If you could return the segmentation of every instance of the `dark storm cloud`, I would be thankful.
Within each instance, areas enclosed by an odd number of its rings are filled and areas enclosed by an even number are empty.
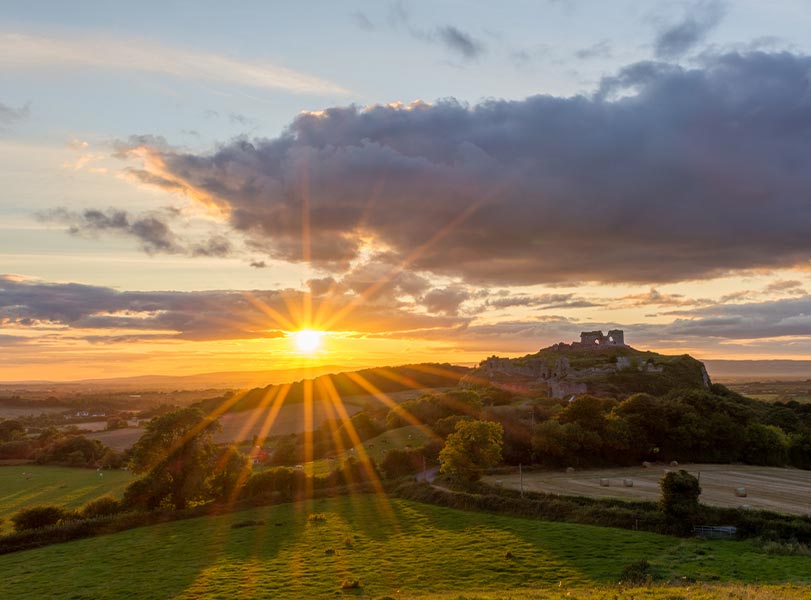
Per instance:
[[[687,4],[684,8],[685,12],[684,17],[679,21],[666,26],[659,32],[654,42],[655,57],[662,59],[673,59],[682,56],[692,49],[706,38],[707,34],[720,24],[726,12],[726,4],[718,0],[705,0]]]
[[[296,290],[222,291],[181,292],[175,291],[140,292],[121,292],[110,288],[70,283],[54,283],[35,281],[22,281],[10,276],[0,276],[0,325],[17,328],[66,326],[73,330],[118,330],[107,334],[94,331],[81,338],[100,343],[162,339],[201,340],[272,338],[285,335],[282,330],[296,326],[296,318],[290,307],[302,307],[306,301],[302,292]],[[451,327],[466,323],[465,319],[415,314],[387,303],[357,303],[354,295],[339,290],[328,298],[316,300],[314,310],[318,313],[323,306],[325,317],[341,313],[341,319],[330,324],[334,329],[367,332],[418,330],[425,327]],[[285,314],[285,319],[277,322],[267,314]],[[21,343],[12,336],[0,342]],[[124,333],[119,330],[133,330],[137,333]]]
[[[385,244],[396,260],[411,259],[409,267],[461,278],[475,284],[523,284],[595,281],[659,283],[710,277],[738,269],[788,267],[811,261],[808,233],[811,227],[811,106],[811,58],[787,53],[730,54],[707,59],[700,69],[653,62],[636,63],[605,79],[593,97],[534,96],[522,101],[490,100],[471,107],[452,100],[402,106],[344,107],[299,115],[279,138],[228,143],[209,156],[151,147],[153,159],[162,165],[162,175],[185,186],[191,195],[211,198],[229,212],[231,225],[273,258],[301,261],[302,198],[307,197],[312,261],[322,267],[359,257],[363,238]]]

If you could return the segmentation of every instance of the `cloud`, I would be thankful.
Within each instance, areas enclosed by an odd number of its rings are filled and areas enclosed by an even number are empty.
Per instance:
[[[700,308],[682,313],[690,318],[676,319],[667,329],[672,335],[683,336],[697,336],[709,338],[746,339],[805,336],[811,335],[811,296],[805,295],[801,297],[761,302],[741,304],[718,305]]]
[[[349,93],[346,89],[332,82],[262,61],[238,60],[225,55],[163,44],[155,40],[114,37],[86,32],[81,34],[43,37],[12,32],[0,33],[0,70],[31,70],[37,68],[87,68],[150,72],[182,79],[198,80],[222,84],[287,91],[293,93],[324,95],[341,95]]]
[[[575,57],[581,60],[585,60],[595,58],[610,58],[612,55],[612,48],[611,43],[607,40],[601,40],[601,41],[587,47],[575,51]]]
[[[767,285],[764,291],[766,294],[775,293],[784,293],[801,295],[805,293],[802,282],[798,280],[777,280]]]
[[[663,294],[654,288],[651,288],[649,292],[624,296],[619,299],[620,304],[636,307],[655,305],[653,306],[694,306],[698,304],[705,304],[709,302],[708,300],[697,300],[688,298],[681,294]]]
[[[539,308],[543,310],[549,309],[572,308],[585,308],[603,306],[603,303],[575,297],[571,292],[564,294],[517,295],[503,295],[487,300],[486,306],[498,309],[502,309],[516,307],[524,307]]]
[[[718,0],[702,0],[685,5],[685,15],[680,21],[670,24],[659,31],[654,42],[654,48],[655,56],[660,59],[673,59],[681,57],[705,39],[708,33],[720,24],[726,12],[726,4]]]
[[[445,288],[436,288],[431,290],[424,295],[422,299],[422,303],[430,313],[440,313],[448,315],[458,315],[461,304],[472,297],[470,291],[459,285],[452,285]]]
[[[0,125],[10,125],[20,121],[28,117],[30,113],[30,105],[27,104],[19,108],[14,108],[1,102],[0,103]]]
[[[351,15],[352,19],[356,26],[365,31],[374,31],[376,28],[369,18],[361,11],[356,11]]]
[[[704,66],[691,69],[655,62],[635,63],[604,80],[593,97],[534,96],[521,101],[490,100],[471,107],[455,101],[334,108],[299,115],[281,136],[271,139],[239,140],[221,147],[212,155],[181,152],[146,140],[142,148],[152,166],[145,168],[227,213],[231,227],[276,259],[301,262],[302,202],[306,192],[312,263],[335,268],[359,257],[369,243],[389,249],[394,264],[407,260],[410,268],[463,279],[466,283],[499,285],[595,281],[660,283],[718,276],[736,270],[807,265],[811,259],[807,233],[811,227],[811,146],[805,125],[811,118],[811,97],[808,93],[809,57],[789,54],[733,53],[706,59]]]
[[[390,6],[389,21],[390,25],[396,29],[403,26],[413,38],[424,42],[441,44],[462,59],[468,61],[477,59],[486,52],[487,48],[485,43],[468,33],[453,25],[445,25],[427,29],[418,26],[413,22],[410,12],[402,2],[395,2]]]
[[[476,39],[468,33],[462,31],[454,26],[447,25],[437,29],[436,34],[437,38],[449,49],[460,55],[463,59],[470,60],[476,59],[484,53],[486,49],[484,43]]]
[[[467,323],[466,319],[425,315],[409,311],[407,306],[393,306],[387,303],[366,302],[356,294],[344,290],[310,301],[304,292],[293,289],[241,291],[166,291],[144,292],[118,291],[111,288],[71,283],[57,283],[26,280],[0,274],[0,321],[4,328],[56,329],[64,333],[66,327],[74,336],[96,343],[106,343],[142,340],[192,340],[249,339],[283,337],[287,331],[300,327],[305,305],[312,301],[314,314],[321,315],[331,330],[370,333],[410,331],[426,328],[448,328]],[[9,338],[8,343],[22,343]]]
[[[44,221],[59,222],[68,225],[68,232],[73,235],[91,237],[105,232],[134,238],[139,241],[142,249],[149,254],[184,254],[192,256],[223,257],[231,255],[233,250],[231,242],[222,235],[215,235],[200,241],[192,241],[179,238],[171,228],[167,215],[155,212],[137,216],[130,215],[127,211],[112,208],[105,210],[88,209],[80,213],[58,208],[38,214],[39,218]],[[145,172],[145,177],[163,181],[162,178],[152,176]]]

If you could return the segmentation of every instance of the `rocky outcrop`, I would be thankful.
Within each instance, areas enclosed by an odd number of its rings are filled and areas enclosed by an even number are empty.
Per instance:
[[[511,389],[543,389],[553,398],[560,399],[585,393],[606,393],[613,395],[643,391],[651,393],[663,393],[673,387],[709,387],[710,381],[703,364],[688,356],[666,356],[651,352],[640,351],[625,345],[622,330],[612,330],[607,337],[600,332],[583,332],[581,342],[559,343],[533,354],[515,360],[496,356],[487,357],[462,383],[468,385],[487,383]]]

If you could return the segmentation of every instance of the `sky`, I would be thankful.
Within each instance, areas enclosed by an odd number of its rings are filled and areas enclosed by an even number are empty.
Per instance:
[[[623,329],[631,346],[712,359],[811,358],[811,71],[810,14],[803,0],[578,1],[308,2],[59,2],[3,0],[0,35],[0,380],[11,381],[290,368],[313,363],[363,367],[431,361],[473,364],[492,354],[517,357],[595,329]],[[297,330],[324,331],[303,345]]]

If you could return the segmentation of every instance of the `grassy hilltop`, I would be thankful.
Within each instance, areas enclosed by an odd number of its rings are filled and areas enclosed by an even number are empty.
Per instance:
[[[709,385],[709,378],[703,364],[689,355],[665,355],[650,351],[640,350],[627,346],[581,347],[575,344],[557,344],[531,354],[511,360],[501,359],[488,368],[486,360],[468,379],[489,380],[496,384],[503,383],[513,385],[522,383],[530,388],[550,382],[563,384],[585,385],[588,393],[604,396],[622,397],[641,392],[659,396],[677,389],[706,389]]]

